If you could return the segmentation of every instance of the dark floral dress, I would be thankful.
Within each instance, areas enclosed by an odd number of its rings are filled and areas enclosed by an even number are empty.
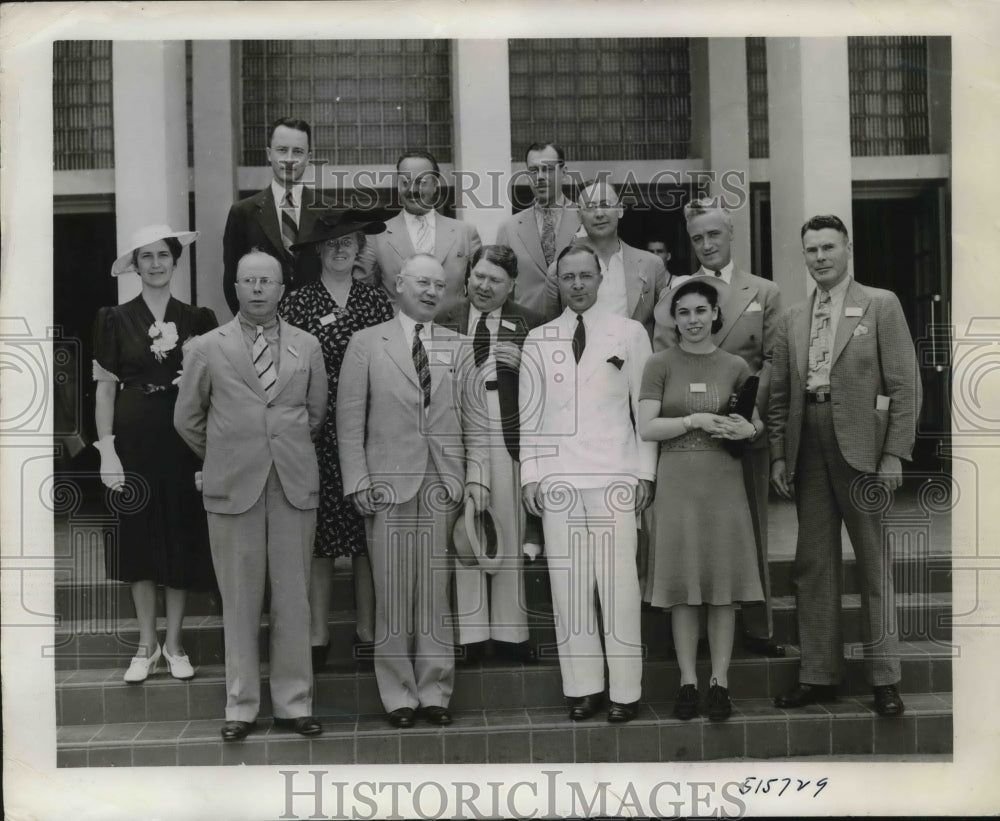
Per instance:
[[[151,581],[179,589],[213,589],[215,582],[208,539],[206,516],[200,493],[195,489],[194,474],[202,463],[175,431],[172,418],[178,390],[172,383],[182,366],[182,345],[186,340],[209,331],[218,325],[211,309],[192,306],[171,298],[165,311],[164,323],[173,323],[177,335],[175,345],[158,360],[151,347],[150,329],[155,319],[141,295],[122,305],[99,309],[95,325],[95,380],[108,381],[117,376],[113,426],[114,445],[126,474],[126,489],[108,499],[118,518],[118,526],[104,553],[108,578],[128,582]]]
[[[381,290],[356,280],[352,282],[346,305],[342,307],[338,305],[322,282],[317,280],[303,286],[285,297],[278,310],[284,320],[312,334],[320,341],[329,383],[327,416],[316,443],[320,474],[320,502],[318,512],[314,556],[326,558],[361,555],[366,553],[364,521],[345,497],[339,461],[336,427],[336,398],[342,361],[350,338],[356,331],[387,321],[393,317],[392,307]]]

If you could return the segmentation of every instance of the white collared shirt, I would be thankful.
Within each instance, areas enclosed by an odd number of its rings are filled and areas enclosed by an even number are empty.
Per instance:
[[[282,204],[284,200],[287,189],[275,180],[272,179],[271,188],[277,215],[279,234],[281,233],[281,224]],[[292,198],[294,205],[294,213],[296,225],[300,225],[301,221],[301,212],[303,191],[305,186],[301,182],[291,186]]]
[[[425,220],[430,236],[430,243],[431,247],[428,253],[432,253],[436,245],[436,212],[432,209],[420,216],[412,214],[404,209],[403,213],[404,223],[405,224],[414,249],[420,251],[417,247],[417,243],[420,232],[420,219]]]
[[[629,318],[627,295],[623,256],[623,249],[619,241],[618,250],[613,254],[606,265],[599,255],[602,277],[602,281],[598,291],[597,304],[610,313]]]
[[[727,284],[731,284],[734,268],[735,267],[731,259],[724,267],[720,269],[721,279]],[[701,266],[698,272],[698,275],[711,276],[715,276],[715,271]]]
[[[488,358],[482,367],[484,376],[487,380],[496,378],[496,371],[495,350],[499,332],[501,308],[498,308],[486,315],[486,326],[490,336],[490,352]],[[469,310],[469,318],[467,333],[470,339],[474,339],[476,327],[482,313],[470,303]]]
[[[405,338],[408,346],[412,347],[414,332],[417,321],[406,314],[401,308],[397,314],[398,319],[402,326]],[[431,338],[431,331],[432,321],[422,323],[423,326],[419,334],[421,341],[425,343]]]

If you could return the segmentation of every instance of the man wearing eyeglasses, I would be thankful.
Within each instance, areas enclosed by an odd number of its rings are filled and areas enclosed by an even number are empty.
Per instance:
[[[623,208],[614,187],[606,180],[597,180],[586,185],[579,197],[579,215],[585,235],[575,240],[595,251],[600,263],[602,282],[597,297],[598,304],[608,312],[641,322],[651,340],[654,326],[653,308],[662,291],[666,290],[667,276],[665,265],[657,256],[626,244],[618,237],[618,226],[623,214]],[[549,270],[546,294],[546,316],[553,318],[559,315],[565,306],[553,263]]]
[[[253,248],[259,248],[277,259],[281,265],[284,287],[289,292],[319,275],[318,258],[313,254],[298,254],[290,247],[312,232],[318,199],[315,191],[303,185],[303,177],[308,166],[311,153],[311,127],[306,121],[284,116],[270,125],[266,155],[272,171],[272,179],[268,187],[231,205],[223,237],[224,255],[223,291],[229,308],[235,314],[238,309],[238,295],[235,283],[238,261]]]
[[[319,342],[311,335],[277,318],[277,306],[284,292],[280,261],[256,249],[239,260],[235,283],[239,309],[234,320],[189,342],[173,418],[177,431],[204,462],[201,480],[214,564],[222,599],[227,681],[226,721],[221,730],[224,741],[241,741],[254,727],[260,706],[259,637],[265,582],[270,581],[270,691],[276,726],[309,736],[321,733],[321,724],[312,714],[312,672],[308,589],[320,476],[313,442],[326,414],[328,384]]]
[[[472,344],[465,337],[434,322],[449,284],[440,261],[425,253],[407,259],[396,278],[397,315],[389,321],[355,332],[348,345],[341,368],[336,408],[339,451],[345,495],[368,520],[375,599],[375,670],[380,696],[392,727],[411,728],[418,717],[440,727],[453,721],[448,708],[454,682],[454,632],[447,590],[453,565],[448,546],[453,525],[466,498],[471,498],[477,512],[489,505],[489,415],[477,400]]]
[[[528,147],[525,157],[527,175],[534,197],[534,205],[507,219],[497,231],[497,244],[511,246],[517,257],[518,278],[514,297],[520,305],[543,315],[546,309],[546,283],[549,267],[562,249],[569,245],[580,225],[576,205],[563,194],[565,159],[564,150],[556,144],[537,142]]]
[[[605,656],[607,660],[610,702],[607,715],[609,722],[627,722],[636,717],[641,691],[640,593],[636,563],[637,518],[652,500],[658,444],[640,441],[634,426],[643,369],[652,349],[642,324],[616,314],[600,304],[599,293],[604,286],[599,258],[590,248],[571,244],[556,257],[556,278],[564,311],[558,318],[529,332],[524,348],[519,372],[520,440],[522,501],[529,513],[542,517],[564,694],[572,700],[569,716],[574,721],[590,719],[603,703]],[[600,600],[604,637],[603,651],[594,602],[595,586]]]
[[[386,222],[386,230],[373,239],[374,260],[362,259],[363,266],[372,270],[370,283],[382,286],[391,303],[397,305],[397,279],[405,262],[416,254],[427,254],[439,262],[445,274],[447,287],[439,301],[438,312],[443,314],[465,300],[465,285],[472,257],[482,244],[476,228],[472,224],[446,217],[437,210],[443,203],[440,168],[436,158],[427,151],[415,150],[402,154],[397,162],[397,188],[403,211]]]

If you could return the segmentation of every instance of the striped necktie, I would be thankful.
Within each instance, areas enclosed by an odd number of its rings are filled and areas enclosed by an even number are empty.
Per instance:
[[[252,356],[255,369],[266,396],[270,401],[273,397],[276,380],[276,372],[270,348],[264,336],[264,328],[257,324],[252,349]]]
[[[430,227],[426,215],[420,215],[416,217],[418,229],[415,249],[418,253],[433,254],[434,250],[434,242],[432,237]]]
[[[423,405],[425,409],[429,406],[431,394],[431,378],[427,354],[419,335],[424,326],[422,323],[416,323],[411,351],[414,364],[423,396]]]
[[[542,227],[541,244],[545,260],[547,265],[551,265],[555,255],[555,216],[552,208],[542,208]]]
[[[285,191],[281,206],[281,231],[283,244],[286,251],[290,251],[292,245],[297,242],[298,226],[295,215],[295,205],[292,195],[291,189]]]

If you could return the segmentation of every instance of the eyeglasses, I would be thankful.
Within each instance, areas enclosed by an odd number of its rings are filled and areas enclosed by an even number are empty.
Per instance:
[[[356,239],[352,236],[345,236],[341,238],[335,238],[326,240],[323,244],[327,249],[334,250],[342,248],[350,248],[357,245]]]
[[[241,285],[252,288],[259,286],[264,290],[279,286],[283,284],[282,280],[276,279],[269,277],[241,277],[236,280]]]

